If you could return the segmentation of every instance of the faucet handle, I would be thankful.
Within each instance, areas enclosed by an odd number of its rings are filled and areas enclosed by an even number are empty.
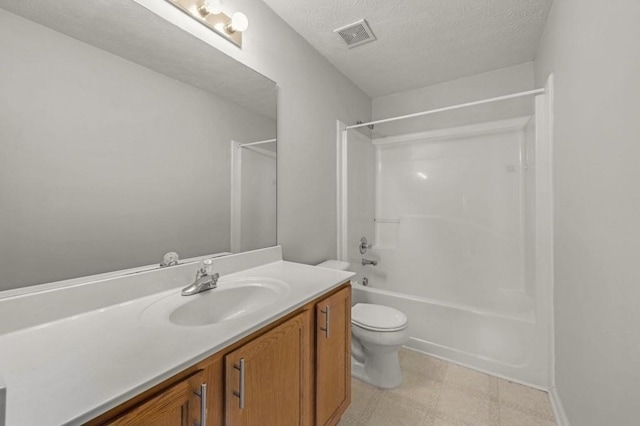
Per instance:
[[[360,241],[359,248],[359,250],[361,254],[365,254],[367,251],[367,250],[372,248],[372,245],[368,243],[366,237],[362,237]]]
[[[175,252],[168,252],[163,256],[163,260],[161,264],[160,263],[160,267],[165,267],[174,266],[178,264],[179,258],[178,254]]]
[[[207,276],[208,275],[212,275],[213,273],[213,258],[210,258],[202,260],[201,264],[201,268]]]
[[[212,275],[213,273],[213,258],[207,258],[200,261],[200,267],[197,273],[197,278],[199,278],[205,276]]]

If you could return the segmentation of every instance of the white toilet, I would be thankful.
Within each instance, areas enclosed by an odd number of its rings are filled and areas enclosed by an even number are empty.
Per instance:
[[[351,313],[352,345],[352,376],[382,388],[394,388],[401,385],[402,379],[398,355],[399,348],[409,340],[407,316],[403,313],[390,307],[380,305],[364,303],[358,303],[352,307]],[[322,267],[347,270],[349,263],[331,260],[317,265]]]

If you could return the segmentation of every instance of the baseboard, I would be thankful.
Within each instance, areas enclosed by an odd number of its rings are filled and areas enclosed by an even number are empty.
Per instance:
[[[557,426],[570,426],[570,424],[556,388],[557,387],[552,387],[549,391],[549,395],[552,408],[556,421]]]

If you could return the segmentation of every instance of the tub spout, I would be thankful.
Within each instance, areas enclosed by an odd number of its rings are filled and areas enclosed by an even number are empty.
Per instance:
[[[368,265],[377,266],[378,263],[377,260],[373,260],[365,259],[363,257],[362,261],[362,265],[364,266]]]

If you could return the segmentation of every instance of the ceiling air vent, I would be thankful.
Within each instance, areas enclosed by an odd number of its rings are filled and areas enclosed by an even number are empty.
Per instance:
[[[366,20],[362,19],[354,23],[335,30],[334,33],[338,33],[350,49],[351,48],[376,40],[375,36],[371,30]]]

